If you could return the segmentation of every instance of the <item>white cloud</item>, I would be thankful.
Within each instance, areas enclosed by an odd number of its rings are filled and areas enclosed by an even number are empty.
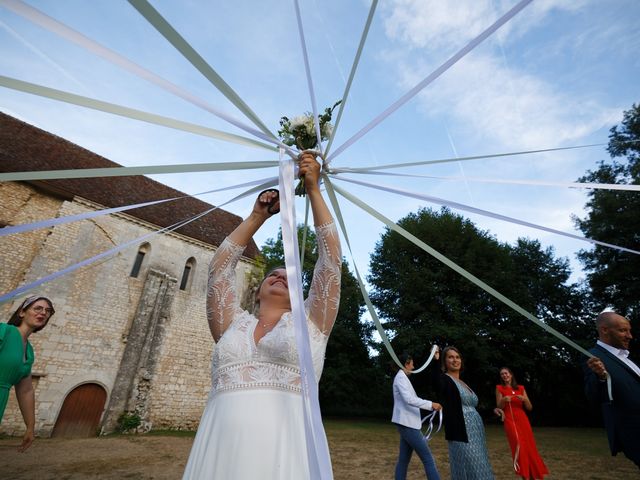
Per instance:
[[[456,126],[457,137],[464,135],[468,146],[491,144],[491,151],[545,148],[578,142],[598,129],[609,125],[619,117],[619,105],[612,108],[602,105],[588,93],[573,91],[556,77],[538,65],[535,69],[520,58],[533,53],[513,40],[524,35],[526,31],[539,27],[554,10],[573,12],[581,10],[590,0],[573,2],[543,1],[533,3],[517,17],[502,28],[498,46],[487,42],[465,57],[419,94],[419,109],[429,117],[441,119]],[[467,42],[515,3],[482,1],[448,3],[413,0],[396,0],[384,10],[386,35],[393,41],[393,46],[383,53],[382,58],[392,66],[402,90],[412,88],[448,56]],[[502,46],[506,36],[510,37],[510,60],[508,64]],[[557,51],[555,68],[563,64]],[[419,56],[414,48],[421,48]]]
[[[422,93],[420,99],[423,110],[432,115],[445,115],[461,122],[470,136],[485,141],[497,141],[501,146],[509,148],[545,148],[571,143],[606,125],[619,115],[618,110],[604,108],[593,101],[576,96],[569,92],[560,92],[542,79],[528,73],[505,67],[501,61],[489,55],[474,55],[467,58],[449,71],[444,79]],[[415,70],[405,67],[401,71],[404,76],[402,84],[415,84]]]
[[[491,0],[480,0],[469,2],[461,6],[461,2],[443,2],[435,0],[395,0],[382,9],[386,17],[384,24],[387,36],[394,40],[399,40],[414,48],[426,47],[433,50],[459,43],[469,39],[480,33],[487,23],[487,17],[492,18],[494,14]]]
[[[426,48],[434,51],[453,46],[460,47],[479,34],[515,5],[515,1],[493,0],[472,0],[452,2],[444,2],[436,0],[394,0],[383,6],[385,32],[390,39],[402,42],[413,48]],[[502,41],[509,35],[520,36],[538,24],[554,10],[578,11],[591,0],[573,0],[569,1],[547,0],[537,0],[516,15],[517,28],[514,27],[514,21],[508,22],[500,28],[497,34]]]

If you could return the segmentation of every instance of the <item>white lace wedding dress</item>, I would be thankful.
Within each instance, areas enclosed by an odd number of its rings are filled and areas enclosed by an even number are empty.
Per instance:
[[[274,328],[256,344],[253,337],[258,318],[239,307],[236,289],[235,267],[245,247],[237,245],[226,239],[216,252],[210,266],[207,312],[210,322],[223,333],[214,350],[212,365],[212,389],[194,441],[183,479],[248,480],[303,480],[309,478],[298,358],[292,315],[285,313]],[[322,371],[327,340],[336,317],[339,302],[341,257],[339,241],[334,222],[316,228],[319,255],[305,308],[315,375],[319,382]]]

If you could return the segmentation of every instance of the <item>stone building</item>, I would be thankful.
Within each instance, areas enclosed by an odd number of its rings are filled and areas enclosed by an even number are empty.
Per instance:
[[[36,356],[33,372],[36,398],[36,429],[38,436],[79,435],[113,431],[123,413],[140,416],[142,428],[196,429],[210,386],[210,366],[213,343],[205,318],[205,303],[208,262],[216,248],[242,219],[225,211],[218,210],[171,233],[153,235],[116,254],[62,276],[0,306],[0,315],[6,320],[24,297],[38,291],[52,299],[57,310],[46,328],[30,337]],[[207,210],[209,205],[191,196],[180,200],[23,233],[0,237],[0,293],[5,293],[105,251]],[[180,192],[143,176],[18,182],[0,182],[0,227],[184,195]],[[80,168],[115,167],[119,165],[56,136],[0,112],[0,172]],[[248,299],[259,272],[254,261],[258,251],[253,242],[247,249],[238,269],[238,284]],[[0,434],[23,434],[24,426],[13,392],[0,428]]]

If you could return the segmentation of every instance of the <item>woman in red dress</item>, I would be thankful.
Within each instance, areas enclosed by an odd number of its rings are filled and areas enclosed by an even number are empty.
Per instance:
[[[496,402],[497,406],[496,413],[501,416],[504,423],[504,427],[511,449],[515,473],[525,479],[543,479],[549,472],[538,452],[531,427],[525,410],[532,411],[532,405],[523,386],[518,384],[511,370],[503,366],[499,371],[501,382],[496,388]]]

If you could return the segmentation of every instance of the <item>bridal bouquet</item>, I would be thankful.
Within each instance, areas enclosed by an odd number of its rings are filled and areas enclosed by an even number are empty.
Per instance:
[[[307,150],[312,150],[318,147],[317,136],[314,123],[313,113],[307,112],[303,115],[297,116],[291,119],[285,116],[280,119],[280,123],[281,129],[277,132],[284,144],[297,147],[300,151]],[[333,126],[330,122],[332,118],[333,111],[342,101],[338,101],[330,108],[326,108],[323,114],[319,115],[318,118],[321,136],[321,140],[327,140],[331,135],[333,131]],[[301,196],[306,195],[303,176],[296,187],[295,194]]]

